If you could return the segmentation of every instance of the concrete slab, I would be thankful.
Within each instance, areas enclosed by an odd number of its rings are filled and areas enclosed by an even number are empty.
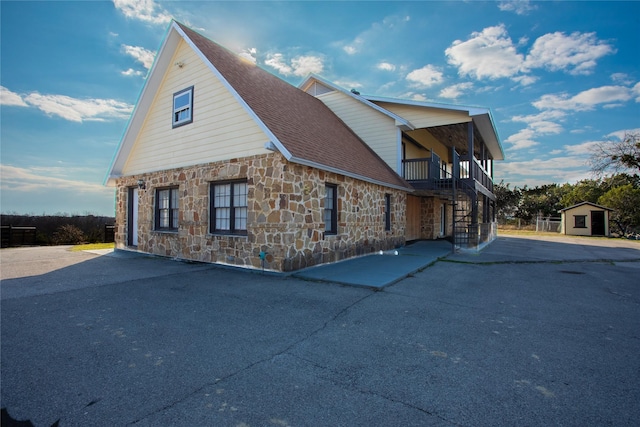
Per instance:
[[[452,248],[451,243],[443,240],[437,241],[420,241],[397,249],[350,259],[334,263],[311,267],[294,273],[294,277],[307,280],[332,282],[346,285],[380,289],[397,282],[427,267],[439,259],[448,255]]]

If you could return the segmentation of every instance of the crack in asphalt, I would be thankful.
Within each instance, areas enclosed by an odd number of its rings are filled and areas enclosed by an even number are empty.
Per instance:
[[[167,410],[183,402],[202,391],[204,389],[224,382],[251,369],[256,366],[273,360],[278,357],[286,354],[294,348],[317,334],[327,328],[327,326],[352,308],[376,293],[375,291],[372,291],[363,297],[359,298],[352,303],[345,307],[333,316],[327,320],[319,327],[305,335],[305,336],[294,342],[281,351],[251,363],[225,376],[204,384],[184,396],[133,421],[128,424],[134,425],[149,417]]]
[[[354,384],[357,380],[345,373],[339,372],[327,366],[322,365],[312,360],[293,354],[288,354],[290,356],[323,370],[328,371],[338,376],[342,376],[348,380],[340,382],[342,381],[328,380],[334,384],[334,385],[345,388],[358,393],[377,397],[388,401],[397,404],[416,410],[427,415],[435,417],[452,425],[459,426],[461,425],[438,414],[418,406],[372,390],[366,390],[358,387]]]

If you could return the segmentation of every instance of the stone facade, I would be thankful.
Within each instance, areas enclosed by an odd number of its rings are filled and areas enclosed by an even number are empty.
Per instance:
[[[421,209],[420,220],[421,218],[421,239],[432,240],[451,235],[452,231],[452,225],[451,218],[453,218],[453,209],[450,201],[446,199],[441,199],[432,195],[431,197],[422,197],[420,205]],[[441,227],[441,207],[444,203],[445,207],[445,213],[446,227],[444,236],[440,235]]]
[[[264,155],[124,177],[117,180],[116,211],[116,244],[118,248],[127,248],[129,188],[137,187],[138,180],[144,180],[145,188],[139,191],[138,204],[138,250],[159,255],[183,259],[281,271],[291,271],[310,266],[393,248],[404,244],[406,193],[355,179],[288,162],[279,152]],[[211,234],[209,227],[209,203],[210,185],[216,181],[247,179],[248,199],[247,235],[227,235]],[[155,231],[154,224],[156,188],[179,186],[179,213],[178,230],[173,232]],[[337,234],[327,236],[323,219],[326,182],[337,185],[337,205],[338,219]],[[385,231],[385,194],[391,194],[391,231]],[[264,262],[260,257],[261,252],[267,253]]]

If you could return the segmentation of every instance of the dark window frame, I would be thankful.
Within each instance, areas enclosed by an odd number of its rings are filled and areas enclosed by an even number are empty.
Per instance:
[[[587,226],[586,215],[574,215],[574,228],[587,228]]]
[[[173,94],[172,101],[172,128],[175,128],[189,124],[193,122],[193,115],[194,93],[194,86],[190,86]],[[175,103],[177,98],[181,96],[186,93],[190,94],[189,104],[188,107],[184,108],[177,109]],[[189,119],[178,120],[176,115],[185,110],[189,110]]]
[[[337,221],[338,217],[337,213],[338,209],[338,186],[335,184],[325,183],[325,193],[323,217],[325,224],[325,235],[337,235]]]
[[[157,231],[170,232],[174,232],[178,230],[179,226],[179,186],[169,186],[167,187],[157,188],[155,192],[154,211],[154,229]],[[168,192],[167,206],[165,207],[160,205],[161,200],[165,200],[160,195],[165,192]],[[165,217],[168,222],[164,221]],[[167,213],[163,215],[164,211]]]
[[[388,194],[385,194],[385,231],[391,231],[391,194],[386,193]]]
[[[210,199],[209,203],[210,209],[210,233],[218,235],[238,235],[243,236],[247,235],[248,217],[248,179],[241,179],[239,180],[230,180],[210,182]],[[221,187],[223,186],[229,186],[229,193],[228,200],[229,206],[216,206],[216,195],[215,193],[216,187]],[[218,213],[223,209],[228,209],[228,219],[229,225],[228,229],[222,228],[217,228]],[[244,205],[236,205],[236,184],[244,184]],[[240,209],[244,209],[244,216],[238,218],[237,214],[242,215],[242,212],[235,212]],[[239,218],[240,222],[244,221],[244,227],[235,223]]]

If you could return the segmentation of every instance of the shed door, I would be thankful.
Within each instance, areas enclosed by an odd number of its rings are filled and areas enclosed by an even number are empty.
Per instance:
[[[591,235],[601,236],[605,235],[605,211],[591,211]]]
[[[420,198],[413,196],[407,196],[406,226],[405,237],[406,241],[420,239],[420,216],[421,212],[420,207]]]

